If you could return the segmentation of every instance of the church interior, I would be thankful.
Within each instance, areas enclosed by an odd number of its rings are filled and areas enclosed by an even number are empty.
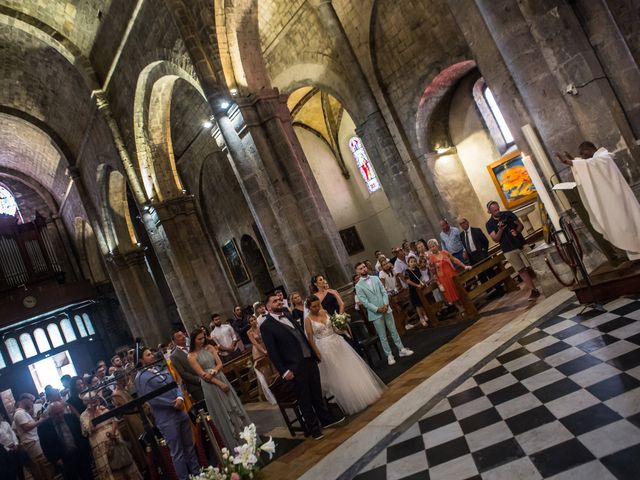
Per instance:
[[[227,352],[212,332],[211,348],[221,353],[222,371],[263,439],[275,439],[275,456],[261,454],[255,467],[264,479],[640,479],[640,251],[617,239],[640,231],[640,2],[625,0],[0,0],[0,412],[8,424],[25,393],[49,403],[48,391],[69,393],[62,377],[84,378],[88,392],[109,390],[100,382],[119,379],[115,356],[135,370],[141,344],[171,363],[176,331],[211,333],[214,312],[230,322],[245,347]],[[386,385],[378,400],[315,437],[296,400],[279,398],[275,388],[287,375],[272,366],[271,377],[258,367],[255,343],[244,336],[254,315],[261,333],[258,301],[270,307],[274,292],[281,292],[293,314],[295,291],[303,302],[318,289],[340,298],[339,312],[351,315],[347,349]],[[628,194],[587,197],[569,158],[578,157],[586,140],[606,155]],[[395,336],[373,321],[378,314],[355,291],[372,277],[382,285],[381,265],[391,259],[393,287],[384,286]],[[516,218],[522,268],[489,226],[494,206]],[[194,429],[201,466],[221,465],[220,436]],[[395,275],[406,254],[423,262],[428,280],[416,286]],[[33,478],[74,478],[53,462],[47,475],[31,467],[27,458],[24,471]],[[489,242],[480,261],[472,261],[476,248],[469,224]],[[181,474],[153,477],[154,458],[137,465],[144,478],[181,478]],[[456,275],[440,282],[442,252]],[[322,390],[333,409],[347,413],[333,392]],[[365,260],[368,273],[354,276]],[[214,430],[221,419],[209,411]],[[303,331],[312,301],[304,307]],[[314,285],[321,276],[331,289]],[[95,478],[104,478],[95,458]],[[241,336],[235,321],[248,325]]]

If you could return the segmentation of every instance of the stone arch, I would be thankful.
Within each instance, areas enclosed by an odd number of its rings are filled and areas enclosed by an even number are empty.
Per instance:
[[[249,270],[253,281],[261,296],[275,287],[270,275],[269,270],[262,252],[257,243],[250,235],[245,234],[241,237],[240,246],[246,265]]]
[[[170,110],[172,90],[177,80],[182,79],[188,82],[204,96],[201,86],[193,77],[177,65],[164,61],[156,61],[146,66],[141,72],[138,78],[134,102],[134,118],[133,124],[137,161],[137,169],[140,176],[148,199],[160,201],[182,193],[182,186],[177,175],[171,146],[170,127]]]
[[[108,278],[104,269],[98,242],[91,226],[86,220],[81,217],[74,218],[74,239],[78,254],[80,264],[85,277],[91,280],[93,284],[97,284],[107,282]],[[108,253],[103,250],[102,254]]]
[[[4,177],[18,181],[37,193],[46,205],[50,212],[55,213],[58,211],[57,203],[52,195],[38,180],[19,171],[8,167],[0,166],[0,180]]]

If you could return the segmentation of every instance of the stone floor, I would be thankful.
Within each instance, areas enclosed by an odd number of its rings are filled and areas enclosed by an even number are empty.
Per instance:
[[[533,329],[469,378],[399,436],[355,476],[356,480],[409,479],[538,479],[542,478],[596,480],[640,478],[640,298],[622,298],[605,305],[606,313],[590,310],[579,316],[582,307],[572,305]]]
[[[345,443],[355,437],[370,423],[387,412],[397,402],[405,397],[423,382],[433,376],[444,367],[460,357],[465,357],[467,351],[481,343],[518,317],[527,314],[532,306],[527,301],[526,292],[515,292],[491,303],[483,312],[480,319],[450,342],[422,360],[390,383],[389,387],[380,400],[360,414],[349,419],[348,423],[342,427],[325,431],[325,438],[320,441],[306,440],[300,445],[268,465],[263,470],[265,478],[294,479],[304,476],[308,478],[316,478],[316,472],[311,468],[327,460],[332,453],[341,452]],[[318,473],[317,478],[336,478],[339,475]],[[411,346],[411,334],[404,340]],[[538,318],[539,314],[533,316]]]

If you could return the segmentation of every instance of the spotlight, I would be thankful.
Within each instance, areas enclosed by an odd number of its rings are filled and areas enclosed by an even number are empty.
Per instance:
[[[202,125],[205,129],[208,129],[212,127],[213,125],[213,123],[209,120],[207,120],[203,122]]]
[[[229,108],[230,105],[228,101],[224,100],[220,103],[220,107],[225,110]]]
[[[236,96],[238,92],[236,88],[232,88],[231,90],[230,88],[230,92],[232,96]]]

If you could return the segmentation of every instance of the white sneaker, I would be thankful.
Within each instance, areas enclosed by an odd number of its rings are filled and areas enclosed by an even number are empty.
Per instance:
[[[399,353],[399,356],[402,357],[410,356],[414,354],[415,353],[411,350],[407,348],[403,348]]]
[[[415,326],[414,324],[407,323],[405,326],[405,330],[410,330],[416,327]]]
[[[395,359],[393,355],[388,355],[388,365],[394,365],[396,363]]]

